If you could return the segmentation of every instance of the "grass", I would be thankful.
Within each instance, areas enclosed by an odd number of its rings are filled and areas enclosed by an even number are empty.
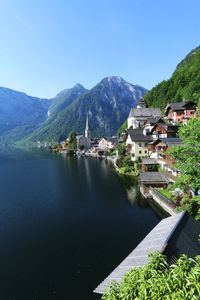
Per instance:
[[[172,196],[170,192],[168,190],[164,189],[157,189],[158,192],[167,198],[171,200],[171,196]]]

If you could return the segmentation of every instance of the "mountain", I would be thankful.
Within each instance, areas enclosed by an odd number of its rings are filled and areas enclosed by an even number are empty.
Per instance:
[[[50,105],[51,101],[47,99],[42,99],[26,95],[26,94],[6,88],[0,86],[0,135],[5,134],[6,132],[15,128],[18,126],[35,126],[43,122],[47,119],[47,112]]]
[[[65,139],[70,131],[73,130],[78,134],[83,134],[84,132],[87,112],[89,115],[89,125],[93,137],[102,136],[110,136],[117,133],[117,130],[127,117],[131,108],[136,106],[140,97],[143,97],[147,90],[140,86],[130,84],[120,77],[106,77],[103,80],[90,90],[86,90],[80,85],[76,85],[70,92],[71,94],[75,95],[74,89],[78,89],[81,94],[73,100],[73,96],[69,101],[69,94],[69,90],[62,92],[55,97],[49,109],[49,117],[47,121],[41,125],[25,140],[29,142],[41,141],[50,142],[60,141]],[[66,102],[62,100],[63,93],[68,95],[67,104],[69,105],[65,106]]]
[[[167,104],[173,102],[180,102],[184,100],[192,100],[196,102],[200,101],[200,46],[190,52],[177,66],[174,72],[169,80],[160,83],[151,90],[144,96],[144,99],[149,107],[160,107],[163,111]]]
[[[57,116],[57,114],[68,106],[79,96],[87,91],[80,83],[77,83],[74,87],[70,89],[66,89],[60,92],[56,97],[52,99],[52,102],[50,106],[47,115],[48,113],[48,119],[46,120],[50,121],[54,120]]]
[[[7,129],[0,132],[0,144],[7,144],[18,141],[25,138],[39,128],[43,128],[43,124],[47,126],[52,123],[59,113],[61,111],[68,106],[79,96],[83,93],[87,91],[84,87],[79,84],[77,84],[74,88],[65,90],[61,92],[54,98],[49,100],[45,99],[41,99],[29,96],[23,93],[18,92],[11,90],[5,89],[7,92],[5,97],[0,98],[0,109],[4,118],[4,122],[6,125],[7,120],[12,119],[12,127],[10,123],[9,126],[3,128]],[[3,103],[7,103],[6,109]],[[0,95],[1,91],[5,88],[0,88]],[[14,114],[17,110],[17,115]]]

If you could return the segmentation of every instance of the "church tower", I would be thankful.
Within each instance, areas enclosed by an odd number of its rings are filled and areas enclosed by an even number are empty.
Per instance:
[[[91,146],[91,134],[89,128],[88,114],[87,113],[86,124],[85,133],[85,137],[87,141],[87,148],[88,150]]]
[[[142,97],[141,96],[138,102],[138,106],[137,104],[136,108],[146,108],[146,104]]]

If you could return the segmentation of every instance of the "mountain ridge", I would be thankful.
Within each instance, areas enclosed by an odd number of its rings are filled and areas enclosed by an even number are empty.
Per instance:
[[[119,76],[105,77],[96,85],[92,89],[87,90],[75,99],[68,106],[58,113],[56,119],[55,118],[51,124],[44,124],[29,136],[25,140],[29,142],[34,142],[39,140],[47,142],[54,141],[59,141],[65,139],[70,131],[73,130],[78,134],[84,134],[85,124],[87,112],[89,115],[90,128],[93,136],[109,136],[117,133],[118,127],[127,117],[131,107],[136,106],[140,97],[144,95],[147,90],[138,85],[133,85],[127,82]]]

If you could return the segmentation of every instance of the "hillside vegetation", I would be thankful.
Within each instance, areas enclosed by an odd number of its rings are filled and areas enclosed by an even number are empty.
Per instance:
[[[193,100],[199,104],[200,98],[200,46],[190,52],[178,65],[172,76],[169,80],[161,82],[151,90],[143,97],[149,107],[160,107],[163,112],[166,107],[167,103],[176,102],[180,102],[185,99],[186,101]]]

